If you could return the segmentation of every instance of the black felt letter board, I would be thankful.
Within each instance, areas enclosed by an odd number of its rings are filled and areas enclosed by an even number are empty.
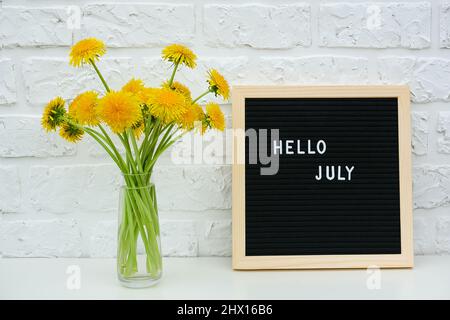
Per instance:
[[[373,254],[401,254],[398,136],[398,115],[397,98],[245,98],[245,129],[279,129],[279,141],[300,141],[303,150],[307,150],[308,139],[313,151],[318,139],[326,142],[326,152],[322,154],[280,154],[279,171],[274,175],[260,175],[261,164],[245,164],[245,256]],[[319,165],[324,170],[327,166],[335,168],[334,179],[340,165],[343,180],[328,180],[322,173],[322,179],[317,181]],[[273,152],[273,142],[269,136],[267,149]],[[350,181],[345,166],[353,168]],[[246,142],[246,160],[249,154],[249,148]]]

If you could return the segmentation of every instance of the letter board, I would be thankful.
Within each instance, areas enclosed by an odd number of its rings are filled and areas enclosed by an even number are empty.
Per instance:
[[[326,268],[360,268],[376,265],[380,267],[413,267],[412,231],[410,130],[409,91],[406,86],[340,86],[310,87],[242,86],[233,88],[233,126],[235,133],[233,175],[233,268],[238,269]]]

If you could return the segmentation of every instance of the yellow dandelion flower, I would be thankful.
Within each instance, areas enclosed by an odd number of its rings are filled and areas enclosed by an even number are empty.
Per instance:
[[[44,110],[41,120],[42,127],[48,132],[53,131],[59,126],[63,123],[66,113],[65,104],[65,100],[60,97],[56,97],[47,104]]]
[[[186,108],[186,110],[181,116],[179,120],[180,127],[185,130],[191,130],[194,128],[196,120],[197,121],[201,121],[203,116],[203,109],[197,104],[192,104]]]
[[[148,99],[148,91],[143,82],[141,79],[137,79],[133,78],[130,81],[121,88],[121,91],[128,92],[134,95],[138,100],[140,104],[141,104],[145,103]]]
[[[123,91],[131,93],[135,95],[138,95],[145,87],[143,81],[140,79],[138,79],[132,78],[129,82],[122,87],[121,91]]]
[[[218,131],[223,131],[225,128],[225,117],[218,104],[214,103],[208,103],[206,106],[206,121],[210,128],[220,130]]]
[[[185,96],[187,97],[185,98],[191,99],[191,93],[188,87],[179,82],[175,81],[174,81],[170,87],[168,82],[163,83],[162,87],[167,88],[169,88]]]
[[[72,102],[69,106],[69,115],[75,120],[82,125],[95,126],[99,124],[99,120],[97,115],[95,109],[98,103],[98,94],[93,91],[87,91],[77,96]]]
[[[62,125],[61,125],[59,133],[61,137],[70,142],[75,143],[81,140],[83,136],[84,132],[84,131],[81,127],[74,123],[65,121]]]
[[[150,98],[157,90],[157,88],[153,88],[145,87],[140,91],[137,96],[138,99],[140,104],[141,104],[141,108],[142,116],[146,118],[149,116],[150,116],[149,109],[147,103]]]
[[[144,131],[144,122],[145,121],[141,120],[134,124],[133,124],[131,128],[134,135],[138,140]]]
[[[84,64],[90,63],[92,61],[94,62],[99,59],[99,57],[105,54],[106,50],[105,44],[101,41],[95,38],[87,38],[80,41],[73,46],[72,47],[70,53],[70,64],[75,67],[78,67]]]
[[[153,94],[159,90],[157,88],[145,87],[137,94],[139,100],[143,102],[143,103],[147,103],[147,102]]]
[[[224,77],[216,70],[212,69],[208,71],[209,80],[208,78],[207,83],[208,81],[210,88],[209,86],[210,91],[215,93],[216,96],[219,95],[223,97],[223,99],[228,100],[229,96],[229,91],[230,91],[228,83]]]
[[[171,123],[169,122],[177,121],[186,110],[187,106],[186,98],[182,95],[170,89],[166,88],[161,88],[154,91],[147,102],[149,109],[150,114],[157,118],[165,123]]]
[[[104,121],[111,129],[115,133],[122,133],[128,128],[132,127],[132,125],[138,122],[142,117],[141,109],[137,98],[128,92],[118,91],[111,91],[104,96],[99,102],[97,106],[96,111],[100,119]]]
[[[173,44],[164,48],[162,52],[162,59],[172,62],[176,64],[183,64],[190,68],[196,68],[196,62],[197,56],[188,48],[182,45],[178,44]]]

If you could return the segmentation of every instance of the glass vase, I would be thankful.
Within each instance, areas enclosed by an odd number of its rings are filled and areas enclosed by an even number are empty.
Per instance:
[[[127,287],[136,288],[148,287],[156,284],[160,279],[162,275],[162,259],[160,241],[160,231],[155,188],[154,184],[150,182],[150,175],[146,174],[124,174],[124,184],[121,188],[120,193],[118,235],[117,268],[118,278],[121,284]]]

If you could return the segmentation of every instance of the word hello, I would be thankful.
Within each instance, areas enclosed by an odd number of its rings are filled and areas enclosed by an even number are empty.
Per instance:
[[[307,154],[324,154],[326,151],[326,144],[324,140],[319,140],[314,144],[308,139],[305,144],[300,140],[295,141],[293,140],[285,140],[273,141],[273,151],[275,155],[278,154],[282,155],[283,154],[296,154],[300,155]],[[303,145],[304,149],[301,149]],[[284,144],[284,149],[283,147]]]
[[[327,150],[327,143],[323,140],[319,140],[315,142],[310,139],[303,140],[297,139],[299,140],[273,140],[272,151],[274,155],[324,155]],[[352,173],[355,168],[354,166],[342,165],[325,165],[327,166],[318,165],[318,172],[315,178],[318,181],[325,180],[348,181],[352,181]]]

